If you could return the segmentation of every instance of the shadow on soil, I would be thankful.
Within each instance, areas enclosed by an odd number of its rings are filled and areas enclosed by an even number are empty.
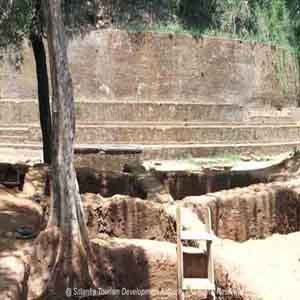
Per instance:
[[[94,243],[93,246],[99,260],[99,273],[102,273],[104,277],[108,273],[102,268],[107,268],[112,277],[110,278],[111,282],[105,289],[107,290],[112,289],[109,295],[98,299],[125,300],[150,300],[150,295],[148,293],[150,288],[149,273],[149,263],[143,248],[133,245],[120,245],[111,243],[110,245],[101,245]],[[106,277],[103,282],[108,282]],[[111,295],[114,291],[116,295]],[[90,299],[96,299],[94,297]]]

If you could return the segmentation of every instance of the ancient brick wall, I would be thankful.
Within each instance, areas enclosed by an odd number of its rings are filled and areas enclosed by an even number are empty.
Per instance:
[[[299,91],[299,71],[297,58],[284,50],[276,49],[270,46],[211,37],[197,38],[187,35],[148,32],[144,33],[128,33],[124,31],[103,30],[92,32],[84,37],[77,37],[70,41],[68,51],[74,85],[76,100],[91,99],[89,100],[111,99],[152,100],[192,101],[222,103],[237,103],[242,105],[257,104],[274,104],[274,106],[295,105]],[[23,52],[23,63],[20,64],[20,57],[13,53],[2,53],[0,63],[0,99],[27,99],[36,97],[35,66],[31,50],[26,46]]]

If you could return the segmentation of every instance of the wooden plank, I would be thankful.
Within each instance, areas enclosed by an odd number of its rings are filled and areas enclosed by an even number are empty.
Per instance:
[[[201,240],[212,241],[214,239],[214,235],[208,232],[204,232],[186,231],[182,231],[181,234],[181,240]]]
[[[209,207],[207,207],[207,219],[206,226],[207,232],[212,233],[212,229],[211,216],[211,212]]]
[[[183,290],[213,290],[215,289],[215,285],[209,279],[205,278],[184,278],[183,281]]]
[[[177,221],[176,219],[177,233],[177,276],[178,300],[184,300],[184,294],[182,290],[183,276],[183,254],[182,250],[181,233],[181,227],[182,229],[181,220],[181,216],[180,207],[177,207],[176,211],[176,215]]]
[[[182,247],[182,251],[183,253],[192,254],[204,254],[205,252],[204,250],[199,248],[193,247]]]
[[[208,242],[207,245],[208,264],[208,279],[212,282],[214,283],[214,264],[213,259],[212,244],[211,242]],[[211,232],[212,232],[211,214],[210,208],[208,206],[208,231]]]
[[[102,151],[103,152],[107,154],[138,154],[143,152],[143,149],[141,145],[121,144],[81,144],[79,145],[75,145],[74,150],[75,154],[96,154]]]
[[[208,267],[208,277],[209,281],[214,283],[214,269],[213,260],[211,242],[208,242],[207,245],[207,251]]]

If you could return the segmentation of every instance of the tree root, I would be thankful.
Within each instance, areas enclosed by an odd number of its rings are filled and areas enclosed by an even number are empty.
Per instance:
[[[67,299],[69,295],[67,294],[76,289],[95,289],[112,287],[113,283],[111,271],[105,259],[97,260],[90,243],[86,246],[90,249],[87,251],[83,244],[76,236],[70,237],[73,241],[67,241],[62,238],[62,234],[57,227],[49,227],[40,234],[36,241],[34,252],[31,258],[30,267],[30,274],[28,282],[28,300],[54,300]],[[76,298],[70,294],[71,299]],[[103,299],[99,298],[93,297],[93,299]]]

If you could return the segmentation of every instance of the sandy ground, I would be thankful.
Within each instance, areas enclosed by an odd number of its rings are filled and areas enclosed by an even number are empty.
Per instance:
[[[144,165],[146,169],[155,169],[159,171],[169,171],[173,172],[178,171],[200,171],[204,167],[214,168],[212,167],[220,168],[227,167],[234,171],[244,171],[259,170],[268,168],[275,165],[279,164],[290,156],[292,154],[287,152],[279,155],[275,155],[266,157],[259,157],[255,159],[248,157],[251,161],[242,161],[243,156],[229,157],[201,158],[196,158],[176,160],[163,160],[157,161],[153,160],[145,161]]]
[[[231,265],[235,265],[238,276],[238,280],[243,283],[258,296],[258,300],[294,300],[299,299],[300,291],[300,232],[284,235],[276,234],[264,240],[251,240],[241,243],[225,240],[219,242],[214,251],[217,257],[222,257],[222,261],[226,262]]]
[[[1,162],[8,163],[13,163],[11,164],[18,163],[24,163],[33,164],[40,163],[42,160],[42,151],[40,150],[19,149],[12,148],[0,148],[0,164]]]
[[[202,158],[195,158],[176,160],[158,160],[160,161],[153,160],[145,161],[144,166],[148,169],[153,168],[162,171],[199,171],[202,167],[209,166],[209,167],[216,166],[227,166],[236,171],[245,170],[262,169],[278,164],[291,155],[291,152],[281,153],[283,154],[264,157],[253,157],[249,156],[250,161],[243,161],[243,156],[230,157],[232,156],[224,157]],[[42,162],[42,151],[38,149],[33,150],[18,148],[0,148],[0,162],[11,163],[30,163],[30,164]]]

